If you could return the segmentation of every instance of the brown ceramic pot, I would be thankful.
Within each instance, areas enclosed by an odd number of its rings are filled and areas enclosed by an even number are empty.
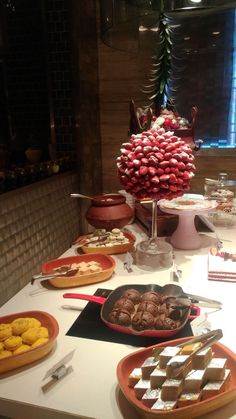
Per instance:
[[[133,210],[126,202],[125,197],[119,194],[105,194],[96,196],[92,199],[91,204],[86,213],[85,216],[89,224],[98,229],[102,229],[111,230],[114,228],[121,228],[128,224],[132,218],[134,214]]]

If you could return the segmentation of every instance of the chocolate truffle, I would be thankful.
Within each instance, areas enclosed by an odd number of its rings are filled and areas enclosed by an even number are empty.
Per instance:
[[[165,329],[164,324],[165,320],[165,316],[166,315],[162,314],[158,316],[155,321],[155,327],[157,330],[161,330]]]
[[[139,303],[141,296],[140,292],[138,290],[134,289],[127,289],[122,295],[122,297],[128,298],[129,300],[133,301],[134,305],[135,304]]]
[[[134,316],[132,320],[132,325],[134,329],[139,330],[153,329],[154,328],[155,320],[154,316],[149,312],[145,311],[144,312],[138,311]]]
[[[117,309],[113,309],[109,315],[108,318],[111,323],[120,325],[125,326],[129,326],[131,323],[131,318],[130,314],[127,310],[123,309],[115,308]]]
[[[121,308],[127,310],[129,313],[133,313],[135,310],[135,306],[132,300],[123,297],[118,300],[117,299],[116,303],[115,303],[113,308]]]
[[[141,300],[141,302],[146,301],[151,301],[156,304],[160,304],[162,300],[162,299],[161,295],[156,292],[152,291],[148,291],[150,292],[146,292],[142,295]]]
[[[166,303],[164,303],[160,305],[159,308],[159,314],[165,314],[165,316],[168,316],[169,311],[168,306]]]
[[[137,311],[146,311],[150,312],[153,316],[156,316],[158,313],[158,306],[154,303],[151,301],[144,301],[140,303],[137,308]]]
[[[163,323],[163,329],[166,330],[172,330],[176,329],[179,325],[180,323],[177,321],[173,320],[168,317],[166,317]]]

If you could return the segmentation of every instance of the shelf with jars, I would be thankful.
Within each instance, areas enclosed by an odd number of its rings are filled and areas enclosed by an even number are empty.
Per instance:
[[[20,188],[38,181],[40,181],[51,176],[73,169],[75,165],[70,156],[65,156],[52,160],[44,161],[36,163],[25,164],[20,166],[10,166],[0,171],[0,193],[4,193],[14,189]]]

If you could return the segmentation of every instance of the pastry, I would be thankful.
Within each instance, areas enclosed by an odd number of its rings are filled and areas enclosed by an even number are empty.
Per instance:
[[[45,343],[48,342],[49,339],[46,337],[41,337],[39,338],[33,343],[31,347],[34,348],[40,346]]]
[[[156,410],[161,411],[170,410],[174,409],[177,403],[176,401],[164,401],[160,399],[158,399],[151,408],[152,410]]]
[[[155,323],[155,329],[160,330],[166,329],[165,328],[165,316],[166,315],[163,314],[159,315],[157,318],[156,316]]]
[[[17,318],[11,323],[13,335],[17,335],[16,336],[20,335],[26,331],[30,326],[29,319],[27,318]]]
[[[179,398],[177,402],[177,407],[182,408],[180,407],[185,407],[198,402],[201,400],[201,392],[196,392],[198,393],[182,393]]]
[[[141,297],[141,293],[138,290],[134,289],[128,289],[122,294],[122,298],[123,297],[130,299],[135,304],[139,303]]]
[[[132,388],[133,388],[142,377],[142,372],[141,368],[134,368],[134,370],[129,374],[128,381],[128,386]]]
[[[141,298],[142,303],[144,301],[151,301],[156,304],[160,304],[162,302],[162,298],[161,295],[154,291],[151,291],[144,293]]]
[[[114,308],[122,308],[126,310],[132,314],[135,310],[135,306],[133,302],[130,299],[123,297],[116,301],[115,305],[114,303]]]
[[[227,390],[230,383],[230,378],[231,374],[229,369],[226,369],[224,375],[223,380],[217,381],[210,381],[203,387],[202,394],[202,399],[204,400],[217,395]]]
[[[158,359],[152,356],[153,357],[149,357],[146,359],[145,360],[141,366],[142,374],[142,378],[145,379],[150,379],[150,375],[153,370],[157,367],[159,361],[158,360]]]
[[[210,361],[212,358],[212,351],[211,347],[203,350],[194,355],[192,361],[192,365],[193,369],[197,370],[198,369],[205,369],[207,365]]]
[[[166,330],[173,330],[179,327],[180,322],[176,320],[174,320],[170,319],[172,318],[166,317],[163,322],[163,329]]]
[[[37,333],[38,338],[48,338],[49,334],[48,333],[48,329],[46,327],[42,327],[42,326],[38,328]]]
[[[206,371],[206,379],[209,380],[217,381],[218,380],[223,380],[225,372],[226,365],[226,361],[228,361],[224,358],[213,358],[209,363],[207,366]]]
[[[37,327],[37,328],[41,326],[41,323],[38,319],[34,318],[27,318],[27,319],[29,322],[29,328],[32,328]]]
[[[0,324],[0,341],[3,341],[12,335],[12,328],[10,324],[2,324],[4,323]]]
[[[111,323],[125,326],[129,326],[131,323],[131,318],[130,314],[127,310],[119,308],[115,308],[117,309],[113,309],[109,315],[108,318]]]
[[[157,401],[160,396],[160,391],[162,391],[158,388],[156,389],[147,389],[142,398],[142,402],[143,402],[145,406],[149,407],[149,408],[153,406],[153,404]]]
[[[166,373],[166,369],[160,369],[158,365],[152,372],[150,376],[151,389],[152,388],[157,388],[161,387],[164,382],[167,378]]]
[[[12,352],[8,350],[4,350],[0,352],[0,359],[2,359],[12,356]]]
[[[8,350],[14,351],[16,349],[20,346],[21,346],[22,342],[22,338],[19,336],[11,336],[5,340],[4,343],[4,347]]]
[[[172,346],[168,346],[164,348],[164,349],[159,356],[159,366],[161,369],[166,368],[166,366],[168,362],[172,357],[177,355],[180,352],[181,348]]]
[[[153,329],[155,324],[155,319],[153,315],[149,312],[145,311],[144,312],[138,311],[134,316],[132,320],[132,327],[137,330],[140,330]]]
[[[188,355],[192,353],[194,351],[201,348],[202,344],[202,342],[195,342],[197,343],[189,344],[185,345],[181,350],[181,355]]]
[[[164,401],[176,401],[181,392],[183,388],[183,381],[181,378],[180,380],[174,379],[167,379],[163,384],[161,390],[161,399]]]
[[[202,386],[206,380],[205,374],[205,370],[191,370],[187,375],[184,380],[184,387],[183,387],[186,392],[199,392]]]
[[[140,303],[137,308],[137,311],[146,311],[150,312],[153,316],[155,316],[157,315],[159,310],[158,305],[157,305],[151,301],[144,301]]]
[[[32,328],[31,328],[24,332],[21,336],[24,343],[31,345],[38,339],[38,328],[36,327]]]
[[[182,378],[188,374],[191,370],[192,368],[192,364],[190,360],[188,355],[176,355],[169,360],[166,366],[166,374],[168,378],[178,378],[178,379]],[[183,367],[177,376],[175,374],[176,371],[173,369],[173,365],[181,365],[182,363]]]
[[[134,392],[136,397],[140,400],[141,400],[143,396],[147,389],[150,389],[150,382],[151,381],[147,380],[140,379],[136,385],[134,387]]]
[[[31,349],[31,346],[26,344],[22,344],[22,345],[18,347],[18,348],[14,350],[13,355],[17,355],[27,351]]]

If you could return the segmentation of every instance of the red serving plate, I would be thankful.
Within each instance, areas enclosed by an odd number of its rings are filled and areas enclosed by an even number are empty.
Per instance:
[[[121,244],[117,244],[113,246],[105,247],[100,246],[98,247],[89,246],[85,244],[81,247],[81,250],[85,253],[100,253],[109,255],[114,254],[120,254],[125,253],[132,250],[136,239],[134,235],[130,232],[123,232],[124,236],[130,241],[127,243]],[[86,236],[80,236],[76,241],[76,243],[81,244],[89,237],[85,235]]]
[[[109,279],[112,275],[116,265],[115,261],[111,256],[97,253],[98,254],[92,254],[73,256],[63,258],[55,259],[48,261],[43,264],[41,269],[44,274],[51,273],[53,269],[58,268],[64,265],[70,265],[74,263],[87,262],[95,261],[99,263],[101,267],[101,272],[90,273],[82,275],[77,274],[68,277],[64,276],[60,276],[47,280],[51,285],[57,288],[67,288],[76,287],[89,284],[100,282]]]
[[[174,410],[155,412],[143,404],[142,401],[137,399],[134,393],[134,390],[128,386],[128,378],[133,369],[141,366],[145,359],[152,355],[152,349],[157,347],[176,346],[185,341],[189,340],[192,337],[173,340],[149,347],[149,348],[139,350],[121,359],[117,367],[117,375],[120,388],[126,398],[145,419],[189,419],[202,416],[223,406],[232,401],[236,398],[236,354],[222,344],[218,342],[212,345],[213,352],[215,357],[227,358],[227,366],[231,371],[231,376],[232,376],[229,388],[224,392],[208,399],[186,407],[173,409]]]
[[[28,350],[28,351],[2,359],[0,359],[0,374],[32,363],[46,356],[53,348],[56,343],[56,339],[59,331],[59,327],[57,321],[53,316],[46,312],[40,311],[26,311],[7,315],[0,317],[0,323],[4,323],[7,324],[18,318],[35,318],[40,321],[42,326],[47,327],[49,335],[49,340],[45,343],[37,347]]]

